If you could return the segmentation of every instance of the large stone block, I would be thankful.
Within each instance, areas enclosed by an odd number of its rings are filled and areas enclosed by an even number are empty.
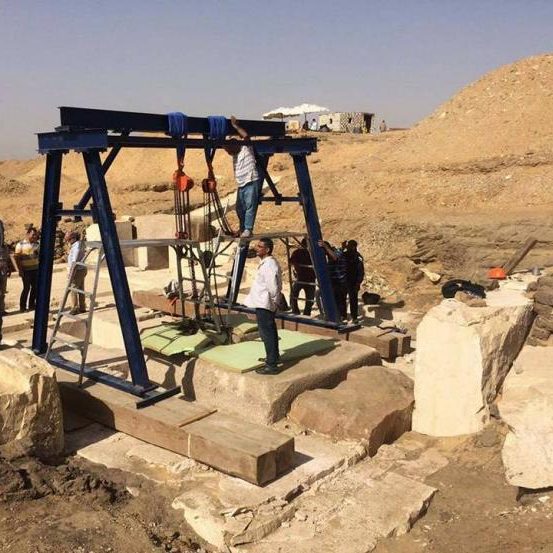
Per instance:
[[[367,440],[369,455],[374,455],[382,444],[394,441],[411,428],[411,417],[414,401],[412,381],[399,371],[385,368],[381,366],[371,366],[353,370],[347,374],[347,379],[332,389],[319,389],[307,391],[297,397],[292,405],[289,416],[294,421],[309,429],[336,439]]]
[[[550,332],[553,332],[553,318],[551,317],[546,317],[538,316],[535,321],[535,325],[540,328],[547,330]]]
[[[311,389],[335,386],[346,377],[348,371],[364,366],[377,365],[380,361],[378,353],[373,349],[363,345],[340,341],[333,350],[292,361],[280,374],[270,377],[259,375],[254,372],[239,373],[230,371],[225,367],[208,362],[200,358],[187,363],[183,383],[183,390],[186,395],[208,406],[240,415],[247,414],[248,419],[253,422],[266,424],[278,421],[286,415],[294,399],[301,393]]]
[[[524,488],[537,489],[553,486],[553,381],[551,377],[553,368],[553,348],[545,348],[525,346],[515,362],[514,367],[505,380],[502,397],[499,403],[500,414],[510,430],[506,438],[502,453],[502,457],[507,479],[510,484]]]
[[[92,319],[92,324],[90,338],[91,343],[100,347],[112,350],[117,349],[125,351],[125,347],[119,317],[116,308],[97,309]],[[149,321],[146,325],[140,324],[141,327],[160,324],[154,320],[153,314],[150,309],[138,308],[134,312],[137,323],[142,323],[142,321]],[[78,337],[77,329],[66,328],[65,331],[70,334]]]
[[[147,246],[143,247],[137,248],[136,253],[136,265],[142,270],[152,270],[168,268],[169,264],[169,252],[167,247],[161,246]]]
[[[131,221],[115,221],[116,230],[119,241],[131,240],[135,238],[133,224]],[[101,238],[98,224],[92,224],[86,228],[86,237],[87,241],[101,241]],[[135,258],[135,248],[122,248],[122,253],[125,266],[132,266],[136,265]],[[88,258],[92,261],[92,257]]]
[[[174,215],[168,214],[154,214],[150,215],[143,215],[135,217],[134,223],[136,230],[136,235],[137,239],[173,239],[175,236],[175,219]]]
[[[479,432],[489,420],[489,405],[494,399],[525,339],[532,319],[532,304],[521,292],[510,290],[497,290],[488,294],[487,307],[470,307],[453,299],[444,301],[426,314],[417,329],[417,351],[415,369],[415,410],[413,416],[413,430],[433,436],[452,436]]]
[[[547,287],[539,287],[535,294],[535,301],[540,304],[549,306],[553,306],[553,288]]]
[[[63,449],[63,416],[60,398],[54,370],[49,364],[27,351],[13,348],[0,352],[0,444],[15,449],[19,452],[46,457],[59,454]]]

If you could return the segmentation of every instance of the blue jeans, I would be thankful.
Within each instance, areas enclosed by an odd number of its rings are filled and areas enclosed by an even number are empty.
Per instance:
[[[261,179],[257,179],[246,184],[238,188],[236,209],[240,224],[240,230],[241,232],[245,230],[253,231],[257,211],[259,202],[261,187]]]
[[[278,348],[278,336],[274,312],[266,309],[255,308],[255,310],[259,334],[264,344],[266,353],[266,366],[271,369],[277,370],[277,364],[280,359]]]

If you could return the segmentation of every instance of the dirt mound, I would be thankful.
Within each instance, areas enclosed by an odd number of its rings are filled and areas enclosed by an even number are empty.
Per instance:
[[[405,166],[457,164],[485,158],[540,157],[549,157],[553,155],[552,129],[553,125],[553,54],[547,54],[527,58],[512,64],[503,66],[485,75],[480,79],[466,87],[435,110],[433,114],[419,123],[406,135],[396,142],[385,144],[378,154],[388,162]]]
[[[0,176],[0,197],[13,196],[18,196],[23,194],[28,191],[30,185],[11,178],[7,178],[1,175]]]
[[[93,466],[80,459],[68,458],[58,465],[45,464],[33,458],[4,458],[0,451],[0,550],[27,553],[90,552],[95,551],[125,553],[168,551],[175,553],[190,553],[205,550],[197,543],[194,535],[182,522],[182,516],[170,508],[170,502],[159,489],[136,477],[98,465]],[[134,489],[135,498],[128,492]]]
[[[176,166],[176,153],[171,150],[128,149],[121,151],[107,176],[112,204],[118,214],[131,214],[136,215],[172,212],[173,196],[171,179]],[[45,167],[45,157],[41,156],[27,161],[11,160],[0,162],[0,217],[6,226],[8,242],[21,238],[23,223],[32,222],[40,227]],[[65,207],[72,207],[86,190],[86,176],[82,156],[75,153],[69,153],[63,157],[61,191],[61,198]],[[201,181],[208,175],[203,151],[189,151],[186,155],[186,171],[197,183],[191,192],[192,205],[200,205],[203,200]],[[218,182],[222,197],[235,188],[230,157],[224,152],[218,152],[213,163]]]
[[[108,183],[117,187],[122,186],[128,189],[134,185],[151,185],[170,182],[172,174],[176,167],[176,151],[168,149],[139,149],[124,149],[119,153],[115,162],[107,175]],[[64,156],[62,169],[63,175],[63,183],[82,184],[86,182],[86,176],[82,156],[73,152]],[[208,175],[203,150],[191,150],[186,153],[186,172],[198,183]],[[45,157],[40,158],[26,162],[20,162],[18,177],[22,180],[32,182],[44,179]],[[219,151],[215,158],[214,166],[217,174],[225,180],[232,176],[232,168],[228,166],[228,154]],[[13,165],[7,165],[6,169],[13,170]],[[4,174],[3,168],[0,164],[0,174]]]
[[[0,457],[0,501],[18,501],[28,499],[36,499],[50,495],[69,496],[86,495],[88,501],[97,501],[110,504],[127,500],[131,497],[123,488],[105,479],[95,477],[90,473],[81,470],[77,467],[70,464],[47,465],[33,458],[17,458],[11,461]]]

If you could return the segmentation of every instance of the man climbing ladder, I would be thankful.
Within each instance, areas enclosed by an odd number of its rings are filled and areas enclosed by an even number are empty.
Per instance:
[[[245,143],[243,145],[236,143],[225,146],[225,151],[232,156],[235,179],[238,185],[236,211],[240,222],[240,236],[246,238],[252,235],[261,192],[262,181],[257,168],[257,163],[252,145],[248,134],[239,124],[235,116],[231,116],[231,124]]]

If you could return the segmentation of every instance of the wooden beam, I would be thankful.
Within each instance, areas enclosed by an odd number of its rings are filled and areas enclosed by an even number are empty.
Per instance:
[[[524,258],[537,243],[539,241],[534,237],[529,237],[524,243],[502,267],[507,275],[511,274],[513,270],[517,267]]]
[[[376,349],[382,358],[390,360],[394,359],[400,354],[399,349],[399,342],[397,334],[390,329],[380,329],[376,327],[363,327],[357,331],[350,333],[347,339],[352,342],[367,345]]]
[[[77,385],[78,375],[56,368],[56,374],[64,407],[80,415],[149,443],[191,458],[224,472],[258,485],[263,485],[273,480],[293,466],[294,448],[294,439],[270,428],[248,422],[235,416],[220,414],[199,404],[187,401],[180,397],[167,398],[162,402],[138,410],[132,397],[125,393],[100,383],[86,383],[81,389]]]

